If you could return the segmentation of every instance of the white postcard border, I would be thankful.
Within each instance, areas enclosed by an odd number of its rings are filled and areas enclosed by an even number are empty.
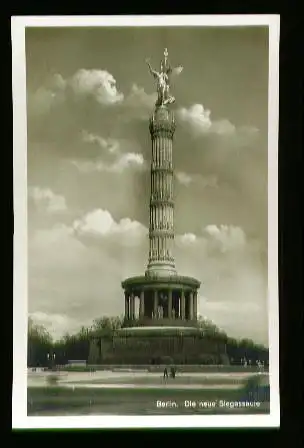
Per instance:
[[[14,190],[14,267],[13,320],[13,383],[12,406],[12,428],[103,428],[152,427],[156,428],[221,427],[278,427],[280,422],[279,375],[279,316],[278,293],[278,132],[279,88],[279,29],[280,19],[279,15],[198,15],[180,16],[166,16],[26,16],[12,17],[11,23],[12,33],[12,81],[13,103],[13,148]],[[204,415],[178,416],[105,416],[57,417],[27,417],[27,321],[28,311],[27,294],[28,288],[27,265],[27,140],[25,27],[72,27],[91,26],[167,26],[269,26],[269,80],[268,125],[268,305],[269,315],[270,387],[271,399],[269,415],[224,415],[208,416]]]

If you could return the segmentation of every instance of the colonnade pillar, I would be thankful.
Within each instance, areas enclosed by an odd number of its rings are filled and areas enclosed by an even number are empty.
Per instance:
[[[193,320],[193,316],[194,302],[194,296],[192,290],[189,295],[189,319],[192,320]]]
[[[153,310],[154,319],[157,319],[158,317],[158,292],[156,289],[154,292]]]
[[[142,318],[144,317],[144,291],[142,290],[140,294],[140,304],[139,313],[139,317]]]
[[[194,294],[193,307],[193,316],[194,320],[197,320],[197,292],[196,290]]]
[[[145,295],[145,290],[141,289],[139,294],[135,291],[125,291],[125,319],[129,320],[133,320],[136,318],[135,313],[135,300],[138,295],[139,301],[139,318],[142,319],[145,317],[145,308],[149,309],[149,303],[145,304],[145,300],[149,300],[150,295]],[[191,289],[188,296],[186,301],[186,294],[185,290],[181,289],[179,291],[179,308],[178,319],[185,320],[187,315],[187,320],[197,320],[197,291]],[[159,290],[154,288],[152,298],[152,319],[159,319],[158,309],[160,304],[159,299]],[[174,290],[168,288],[166,294],[168,311],[167,316],[168,320],[174,318],[173,307],[173,296]],[[186,315],[186,304],[188,312]]]
[[[181,292],[180,302],[181,300],[181,319],[185,319],[185,293],[183,289]]]
[[[130,317],[133,321],[135,318],[135,297],[133,293],[132,293],[130,297],[130,303],[131,313]]]
[[[129,319],[130,318],[129,307],[129,297],[127,292],[125,292],[125,319]]]
[[[172,317],[172,292],[171,288],[168,292],[168,318],[171,319]]]

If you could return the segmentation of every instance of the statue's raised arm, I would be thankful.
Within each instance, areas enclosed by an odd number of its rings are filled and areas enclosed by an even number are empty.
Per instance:
[[[152,67],[150,63],[150,60],[148,59],[146,59],[146,62],[149,68],[150,73],[152,74],[154,78],[158,78],[159,77],[159,73],[155,70]]]

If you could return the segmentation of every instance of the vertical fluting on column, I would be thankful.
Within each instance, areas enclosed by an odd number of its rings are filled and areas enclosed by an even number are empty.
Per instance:
[[[173,196],[172,141],[175,129],[175,125],[173,112],[169,111],[167,107],[163,106],[156,109],[150,121],[150,131],[152,143],[151,181],[150,208],[150,221],[149,238],[150,242],[149,253],[149,260],[147,270],[147,274],[156,275],[167,275],[169,270],[171,274],[176,274],[174,260],[172,252],[174,237],[173,212],[174,205],[173,200]]]

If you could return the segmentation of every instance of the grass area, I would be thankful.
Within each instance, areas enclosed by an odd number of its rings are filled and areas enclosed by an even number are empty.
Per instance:
[[[208,413],[217,414],[231,412],[231,409],[220,407],[220,401],[234,402],[243,399],[242,395],[239,390],[230,390],[226,389],[216,390],[199,390],[167,389],[161,387],[153,389],[142,388],[136,389],[117,389],[113,388],[99,389],[90,389],[78,387],[74,389],[58,387],[28,388],[28,415],[69,415],[108,414],[124,415],[131,414],[190,414],[197,413],[204,414]],[[242,413],[262,413],[269,412],[268,402],[258,408],[234,409],[233,412]],[[158,401],[175,403],[175,407],[164,408],[156,406]],[[185,401],[197,403],[195,407],[185,407]],[[201,402],[215,403],[212,408],[203,406]]]

